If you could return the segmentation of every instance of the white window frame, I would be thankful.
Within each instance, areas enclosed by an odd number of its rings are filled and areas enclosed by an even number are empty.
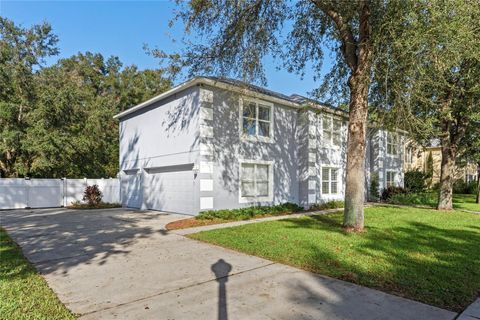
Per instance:
[[[238,187],[239,203],[265,202],[269,202],[273,201],[273,195],[274,177],[273,172],[274,174],[274,161],[252,160],[239,160],[239,180]],[[268,184],[268,196],[260,197],[242,197],[242,166],[243,164],[266,165],[268,165],[268,173],[269,177]]]
[[[254,98],[242,97],[239,100],[239,132],[241,140],[255,141],[273,143],[274,139],[274,105],[273,103],[258,99]],[[244,134],[243,129],[243,115],[244,103],[245,105],[250,102],[256,103],[255,135]],[[258,109],[259,104],[266,106],[270,108],[270,129],[269,127],[270,137],[258,136],[258,126],[259,122],[258,115],[259,114]]]
[[[320,117],[322,131],[321,129],[322,137],[321,135],[322,144],[334,149],[339,149],[342,147],[343,141],[343,123],[342,119],[333,115],[323,113],[321,119]],[[330,123],[330,139],[327,141],[325,136],[324,119],[327,119]],[[338,133],[340,140],[340,141],[339,145],[334,144],[334,133]],[[334,131],[334,122],[337,121],[340,123],[340,127],[338,132]]]
[[[414,151],[413,147],[409,146],[408,145],[405,149],[405,153],[404,160],[406,164],[413,164],[414,162]]]
[[[328,195],[333,196],[341,194],[341,180],[340,176],[341,172],[340,167],[336,166],[322,166],[320,169],[320,193],[323,195]],[[329,170],[328,177],[328,193],[324,193],[323,190],[323,185],[324,181],[323,176],[323,169],[327,169]],[[332,182],[333,180],[331,179],[332,175],[332,169],[338,170],[337,171],[337,177],[336,181],[337,185],[337,191],[336,193],[332,193]]]
[[[387,156],[392,157],[399,157],[400,155],[400,137],[398,133],[392,132],[387,132],[386,135],[385,144],[386,152]],[[393,153],[389,152],[389,145],[391,145],[393,149],[393,147],[395,147],[396,153]],[[394,142],[389,142],[389,137],[392,137],[393,141]]]
[[[387,188],[391,186],[398,186],[397,175],[398,177],[398,172],[395,170],[386,170],[385,177],[385,187]],[[389,174],[393,174],[393,179],[391,183],[390,185],[388,180]]]

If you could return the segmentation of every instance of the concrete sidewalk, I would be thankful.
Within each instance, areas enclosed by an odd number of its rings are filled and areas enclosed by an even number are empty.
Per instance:
[[[475,301],[462,312],[457,319],[458,320],[476,320],[480,319],[480,298],[479,298]]]
[[[307,272],[294,268],[193,240],[164,230],[164,224],[185,217],[176,215],[164,215],[157,212],[136,212],[120,209],[82,211],[62,209],[45,210],[0,211],[1,224],[22,248],[25,254],[45,277],[50,285],[67,307],[85,319],[428,319],[454,319],[455,313],[352,284]]]
[[[345,210],[342,208],[337,208],[335,209],[330,209],[318,211],[309,211],[286,215],[266,217],[249,219],[250,220],[243,220],[210,225],[189,228],[174,230],[170,231],[170,232],[181,235],[184,235],[196,233],[203,231],[233,227],[249,224],[261,222],[282,220],[322,214],[326,214]]]

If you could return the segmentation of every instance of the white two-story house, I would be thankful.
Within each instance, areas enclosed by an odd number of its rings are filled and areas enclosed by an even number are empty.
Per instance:
[[[120,171],[122,202],[124,206],[194,215],[203,210],[233,208],[255,205],[266,205],[292,202],[307,207],[317,203],[344,198],[347,130],[348,113],[314,102],[298,95],[288,96],[235,80],[210,77],[197,77],[115,116],[120,122]],[[366,167],[366,190],[374,173],[379,178],[380,190],[389,185],[403,185],[403,134],[370,127],[367,134]]]

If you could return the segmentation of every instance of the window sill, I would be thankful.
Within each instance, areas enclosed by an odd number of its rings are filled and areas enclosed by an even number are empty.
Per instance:
[[[387,159],[388,158],[395,159],[399,159],[400,157],[401,156],[397,154],[397,155],[390,154],[386,154]]]
[[[267,197],[240,197],[239,202],[242,203],[248,203],[265,202],[271,202],[273,201],[273,197],[269,197],[271,196]]]
[[[269,137],[270,138],[265,137],[253,136],[241,135],[240,139],[241,139],[242,143],[243,141],[254,142],[272,143],[274,143],[274,142],[273,138]]]

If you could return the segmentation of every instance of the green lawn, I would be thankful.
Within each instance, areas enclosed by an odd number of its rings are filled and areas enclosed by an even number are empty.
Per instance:
[[[53,292],[48,286],[45,280],[40,276],[29,262],[24,257],[20,249],[8,236],[4,230],[0,228],[0,319],[73,319],[75,318],[59,300]]]
[[[480,204],[475,203],[476,197],[476,195],[468,194],[454,194],[453,199],[453,204],[454,208],[480,212]]]
[[[293,219],[252,224],[231,228],[213,230],[191,235],[192,238],[212,243],[333,277],[341,279],[458,312],[462,310],[480,294],[480,215],[458,211],[450,212],[439,212],[431,209],[383,207],[372,207],[365,210],[366,231],[362,233],[346,233],[341,229],[342,214],[338,213]]]
[[[408,205],[421,205],[425,206],[436,207],[438,202],[438,192],[427,192],[423,193],[413,193],[401,194],[394,196],[390,201],[395,204]],[[480,205],[475,203],[476,196],[472,194],[453,194],[453,205],[454,209],[463,210],[467,210],[471,211],[480,212]]]

